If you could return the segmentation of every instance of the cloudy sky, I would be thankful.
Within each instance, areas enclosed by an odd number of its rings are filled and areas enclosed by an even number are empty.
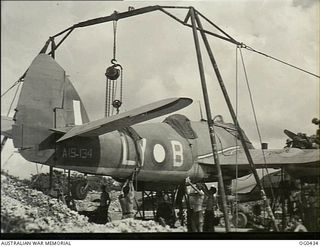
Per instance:
[[[130,5],[136,8],[159,4],[166,5],[193,6],[234,38],[254,48],[298,66],[319,75],[319,0],[277,0],[269,1],[246,0],[220,1],[202,1],[157,2],[147,1],[97,1],[47,2],[29,1],[1,1],[1,89],[2,93],[23,74],[49,37],[74,24],[89,19],[109,15],[116,11],[121,12],[126,11]],[[194,103],[179,113],[185,114],[192,120],[200,120],[198,101],[203,104],[201,86],[191,28],[182,26],[159,11],[118,21],[117,59],[124,68],[124,100],[122,110],[129,110],[163,98],[185,96],[193,99]],[[282,148],[286,138],[282,130],[287,129],[296,132],[315,133],[317,127],[311,124],[311,118],[319,116],[319,79],[249,51],[242,50],[252,92],[263,141],[268,142],[270,148]],[[104,115],[105,69],[109,66],[112,55],[113,37],[112,22],[75,30],[56,52],[56,60],[67,72],[83,100],[91,120],[100,118]],[[231,99],[235,105],[236,65],[236,46],[210,36],[209,40]],[[258,139],[242,68],[239,66],[239,122],[251,140],[258,146]],[[206,76],[213,115],[222,114],[227,122],[232,120],[229,114],[208,58],[203,49]],[[1,114],[6,115],[14,91],[1,99]],[[183,19],[186,14],[185,10],[171,11]],[[13,150],[7,146],[2,158],[6,159]],[[216,31],[208,25],[203,25],[208,29]]]

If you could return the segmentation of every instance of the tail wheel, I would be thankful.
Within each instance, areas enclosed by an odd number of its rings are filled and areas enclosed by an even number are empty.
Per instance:
[[[71,189],[72,197],[77,200],[84,200],[86,197],[88,193],[88,189],[89,190],[87,185],[87,181],[83,180],[81,180],[73,183]]]
[[[239,211],[238,216],[234,215],[233,214],[232,221],[233,225],[236,227],[242,228],[246,227],[246,226],[248,222],[247,216],[244,213],[240,212]]]

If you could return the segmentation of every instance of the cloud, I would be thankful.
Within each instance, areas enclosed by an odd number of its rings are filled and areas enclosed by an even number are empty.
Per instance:
[[[309,8],[318,3],[319,3],[319,0],[293,0],[292,3],[294,7],[298,7],[297,6],[304,8]]]

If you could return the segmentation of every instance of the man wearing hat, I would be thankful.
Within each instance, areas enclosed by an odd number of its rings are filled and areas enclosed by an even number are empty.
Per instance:
[[[203,228],[204,232],[214,232],[214,227],[215,219],[214,208],[216,204],[216,200],[215,195],[217,191],[217,189],[213,186],[212,185],[208,191],[207,195],[206,208],[204,216],[204,224]]]

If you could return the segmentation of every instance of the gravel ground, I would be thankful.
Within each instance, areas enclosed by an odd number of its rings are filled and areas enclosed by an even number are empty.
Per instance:
[[[1,233],[61,233],[87,233],[114,232],[118,233],[125,232],[183,232],[187,231],[184,227],[180,227],[172,229],[161,226],[154,221],[144,221],[132,219],[116,220],[105,224],[105,225],[90,223],[86,216],[80,215],[76,212],[71,210],[61,202],[54,198],[49,197],[42,192],[37,190],[31,189],[27,183],[11,176],[1,174]],[[88,205],[93,209],[95,205],[89,201],[98,195],[93,192],[86,201],[77,201],[77,206],[84,208]],[[110,208],[111,211],[115,212],[119,211],[119,205],[116,199],[118,194],[114,192],[111,197],[113,199]]]

